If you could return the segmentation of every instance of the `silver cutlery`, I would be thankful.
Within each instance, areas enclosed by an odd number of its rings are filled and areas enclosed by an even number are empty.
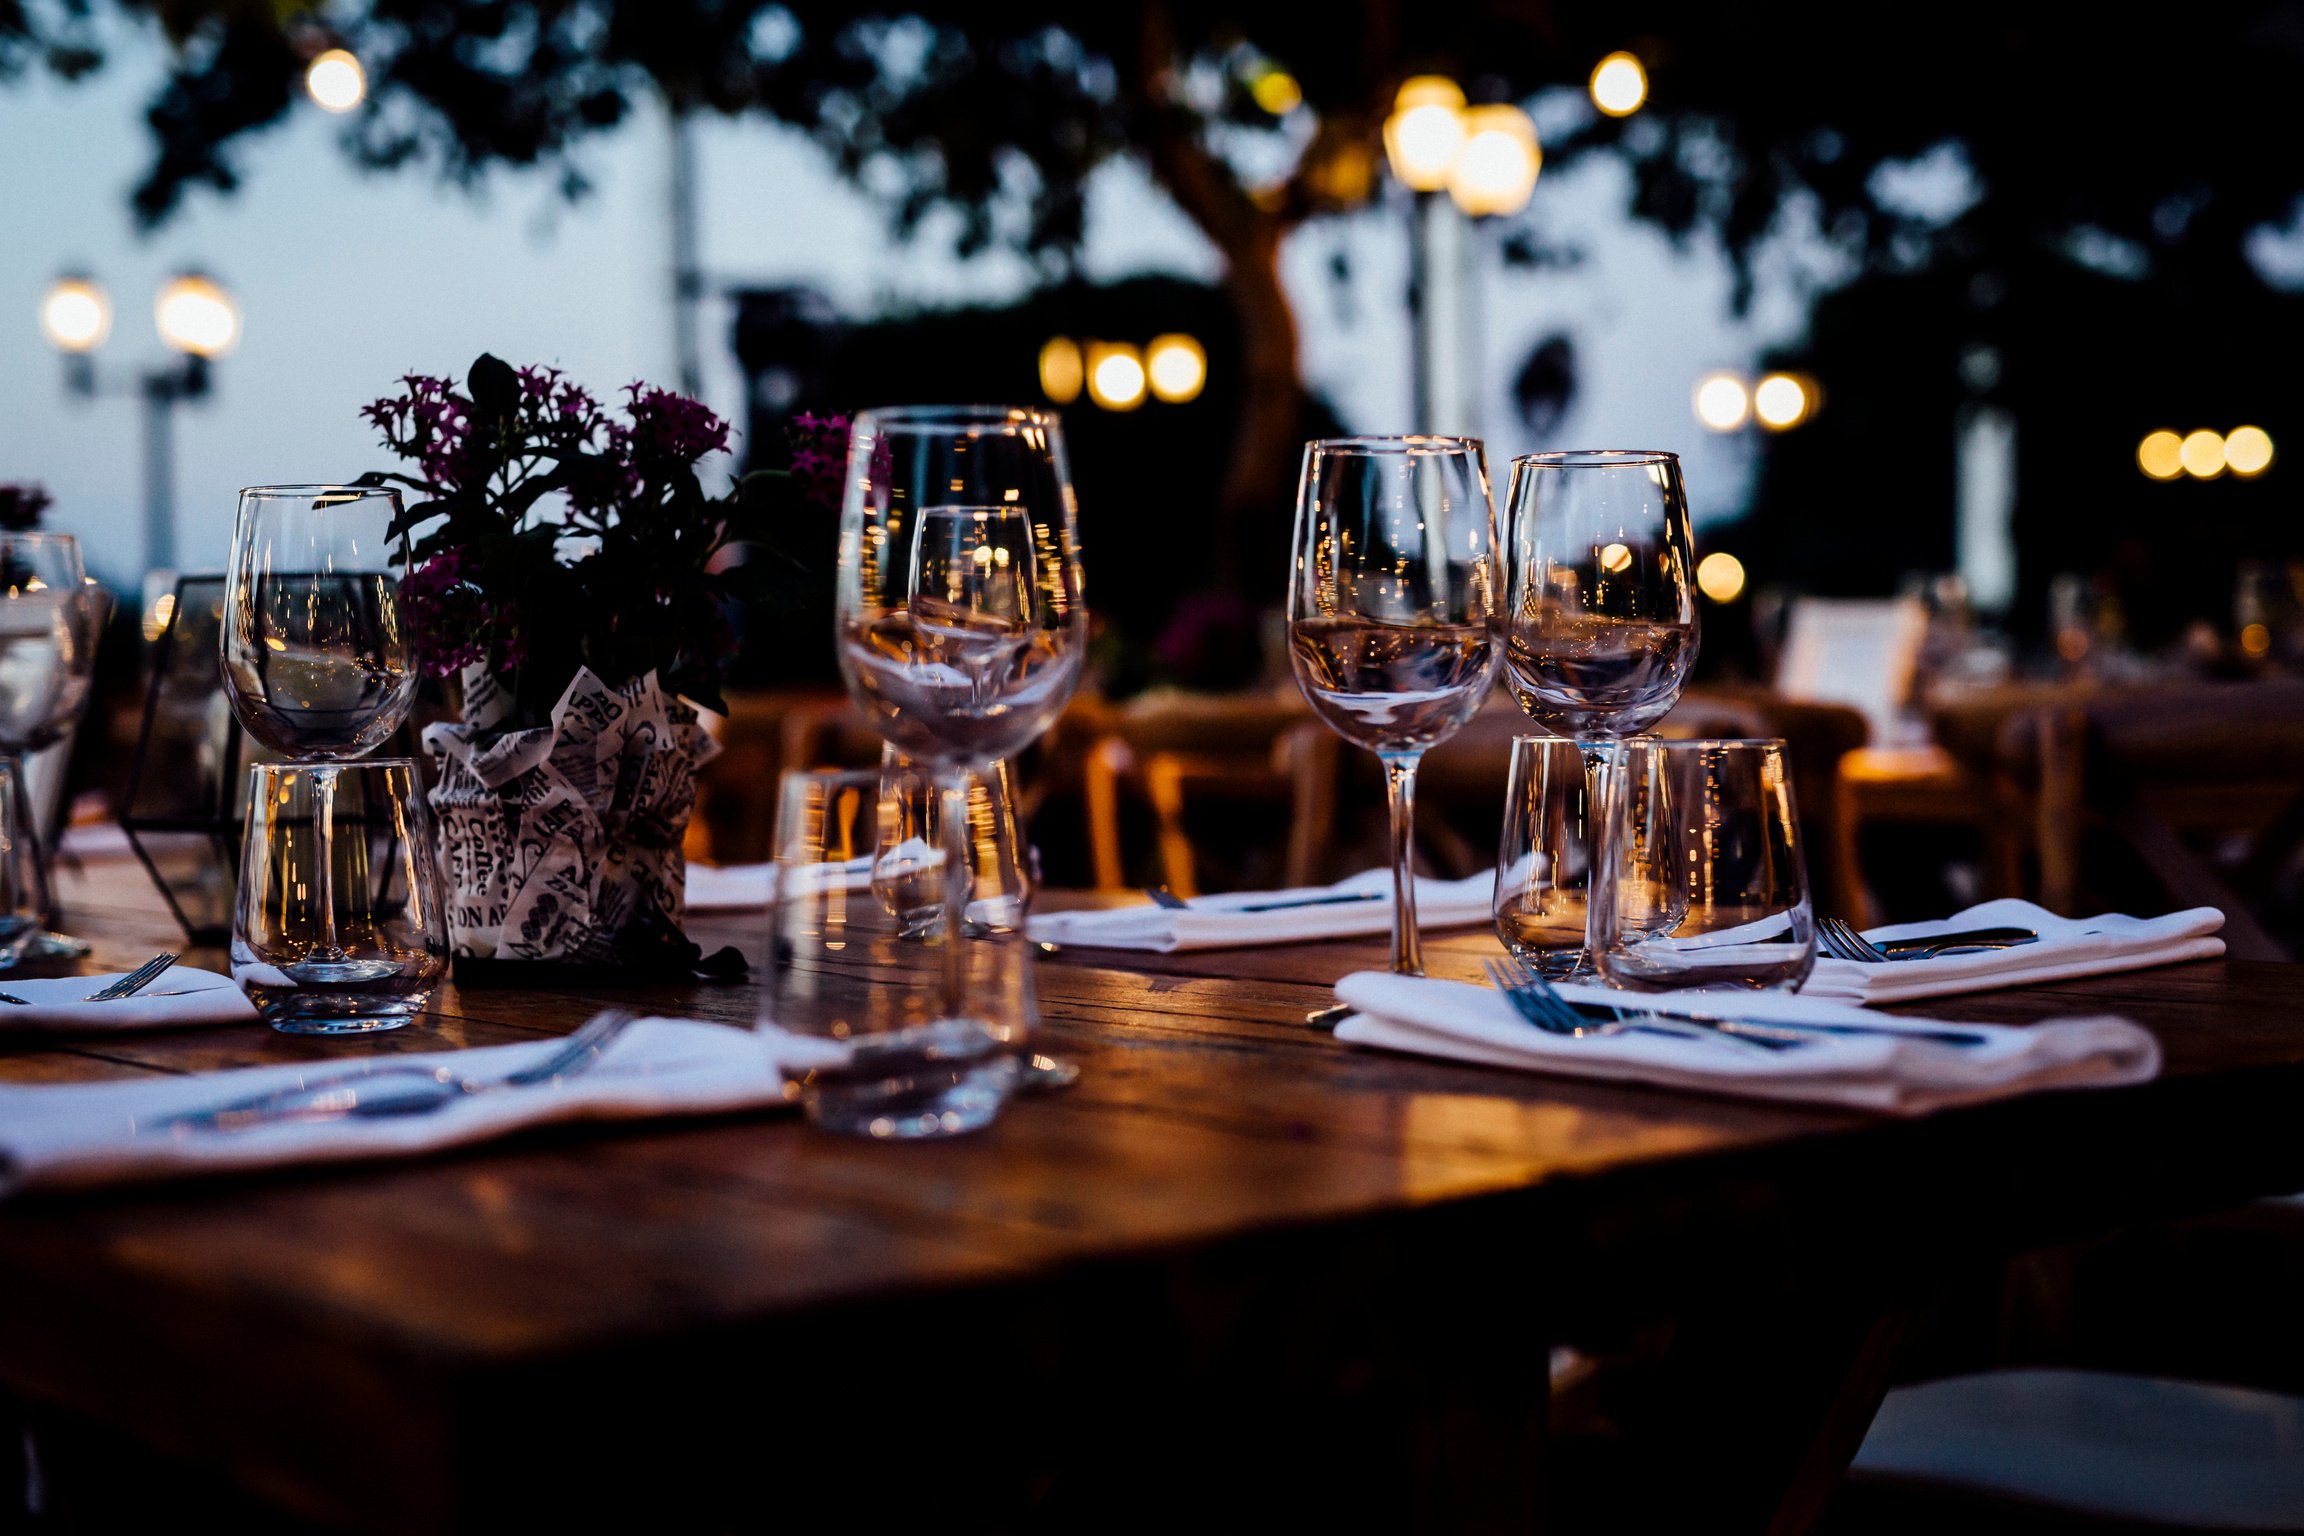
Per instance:
[[[1483,968],[1495,986],[1525,1021],[1549,1033],[1578,1037],[1602,1037],[1627,1032],[1653,1033],[1681,1039],[1706,1039],[1771,1051],[1796,1048],[1808,1042],[1764,1028],[1753,1030],[1724,1028],[1719,1022],[1613,1010],[1613,1016],[1597,1018],[1564,997],[1532,967],[1513,955],[1501,965],[1494,960],[1483,961]]]
[[[1305,1024],[1315,1030],[1332,1031],[1335,1026],[1355,1011],[1351,1006],[1340,1003],[1309,1012],[1305,1017]]]
[[[548,1058],[497,1078],[462,1078],[447,1066],[387,1065],[344,1072],[291,1088],[278,1089],[213,1108],[176,1115],[157,1123],[154,1129],[236,1131],[290,1121],[430,1113],[474,1094],[567,1081],[590,1069],[639,1015],[619,1010],[601,1013],[571,1035]]]
[[[133,995],[145,989],[176,963],[179,957],[175,952],[161,952],[117,980],[79,1000],[91,1003],[119,1000]]]
[[[1343,904],[1355,904],[1388,899],[1383,891],[1331,894],[1209,909],[1213,914],[1236,913],[1258,913]],[[1190,900],[1178,896],[1166,887],[1145,887],[1142,892],[1157,905],[1169,910],[1191,910]]]
[[[1951,951],[2002,949],[2038,942],[2038,934],[2021,928],[1992,928],[1873,942],[1842,919],[1825,917],[1817,920],[1817,937],[1826,954],[1859,963],[1878,964],[1933,958]]]

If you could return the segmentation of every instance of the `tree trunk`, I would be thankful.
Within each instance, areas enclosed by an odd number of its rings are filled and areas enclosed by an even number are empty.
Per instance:
[[[1240,401],[1231,453],[1220,492],[1216,575],[1224,586],[1239,585],[1244,541],[1243,531],[1271,519],[1287,520],[1294,465],[1301,448],[1303,386],[1300,381],[1297,322],[1279,271],[1279,246],[1284,230],[1275,223],[1245,250],[1226,250],[1225,286],[1237,314],[1241,346]]]

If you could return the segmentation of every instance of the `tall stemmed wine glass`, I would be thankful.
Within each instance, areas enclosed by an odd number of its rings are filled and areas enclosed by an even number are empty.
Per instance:
[[[1054,722],[1077,686],[1087,642],[1074,498],[1060,424],[1054,414],[1022,407],[882,408],[858,414],[852,430],[841,532],[836,610],[841,671],[854,702],[881,737],[936,775],[944,833],[942,1024],[967,1026],[967,916],[973,860],[967,839],[969,779],[1027,747]]]
[[[1618,870],[1646,928],[1670,929],[1686,908],[1669,847],[1656,836],[1667,808],[1660,801],[1640,814],[1619,798],[1628,790],[1609,770],[1609,745],[1647,730],[1675,707],[1695,661],[1699,642],[1690,523],[1678,457],[1663,451],[1569,450],[1516,457],[1505,513],[1509,582],[1502,619],[1507,684],[1522,709],[1548,731],[1582,745],[1590,871]],[[1500,923],[1509,929],[1524,913],[1559,908],[1566,861],[1517,867],[1500,857],[1497,903]],[[1578,974],[1591,963],[1592,945],[1554,949],[1537,961],[1550,975]]]
[[[399,492],[383,487],[303,485],[255,487],[242,491],[228,568],[222,652],[227,689],[241,724],[257,742],[310,768],[315,798],[314,908],[322,922],[320,941],[303,961],[283,968],[300,983],[338,983],[371,980],[393,969],[389,962],[349,957],[338,944],[335,925],[333,824],[337,766],[371,752],[399,728],[413,703],[419,677],[399,598],[408,552]]]
[[[0,763],[11,780],[18,814],[12,834],[25,842],[17,869],[26,888],[0,933],[0,964],[15,964],[52,915],[48,856],[25,775],[28,757],[58,742],[77,720],[90,692],[103,595],[85,582],[80,548],[72,535],[42,532],[0,532]]]
[[[1306,445],[1295,520],[1293,577],[1287,601],[1293,666],[1300,687],[1316,713],[1338,734],[1377,753],[1384,765],[1389,799],[1395,899],[1391,969],[1404,974],[1422,973],[1413,870],[1413,793],[1421,753],[1455,733],[1479,709],[1494,676],[1494,517],[1482,443],[1469,438],[1420,436],[1319,440]]]
[[[1502,616],[1507,684],[1523,710],[1555,734],[1577,740],[1613,740],[1637,734],[1661,719],[1676,704],[1697,656],[1698,633],[1689,514],[1677,455],[1659,451],[1573,450],[1516,457],[1505,517],[1510,578]]]

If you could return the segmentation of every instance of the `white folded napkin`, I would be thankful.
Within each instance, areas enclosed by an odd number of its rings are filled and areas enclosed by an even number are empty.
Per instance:
[[[1490,987],[1364,971],[1345,977],[1336,987],[1337,998],[1358,1011],[1336,1026],[1336,1037],[1354,1043],[1498,1066],[1909,1114],[2050,1088],[2119,1086],[2151,1079],[2160,1068],[2159,1042],[2135,1023],[2113,1016],[2058,1019],[2023,1028],[1898,1018],[1784,993],[1715,992],[1639,995],[1577,984],[1559,988],[1570,999],[1753,1022],[1853,1024],[1892,1030],[1953,1029],[1986,1037],[1983,1045],[1963,1046],[1910,1037],[1820,1034],[1794,1048],[1772,1052],[1713,1038],[1678,1038],[1636,1031],[1583,1038],[1549,1034],[1521,1020],[1504,997]]]
[[[1974,906],[1947,919],[1874,928],[1865,935],[1876,941],[1994,927],[2020,927],[2039,933],[2039,941],[2006,949],[1882,963],[1849,962],[1820,954],[1802,992],[1807,997],[1871,1004],[2003,988],[2220,956],[2226,947],[2215,935],[2225,922],[2221,911],[2207,906],[2149,919],[2113,914],[2084,919],[2064,918],[2023,900],[2001,899]]]
[[[774,899],[777,887],[777,864],[765,863],[717,866],[689,864],[685,879],[685,903],[687,910],[700,912],[765,909]],[[806,866],[824,872],[822,879],[843,889],[865,889],[871,884],[872,859],[868,855],[840,863]]]
[[[25,1006],[0,1003],[0,1031],[102,1031],[154,1029],[252,1022],[260,1016],[232,977],[179,965],[169,969],[146,989],[129,997],[105,1002],[85,1002],[87,996],[121,979],[123,973],[37,979],[0,977],[0,990],[25,1000]]]
[[[439,1067],[460,1078],[495,1079],[544,1059],[561,1046],[558,1039],[453,1051],[86,1084],[0,1085],[0,1192],[169,1178],[219,1170],[407,1156],[488,1139],[526,1126],[566,1120],[722,1112],[785,1102],[787,1075],[838,1055],[839,1046],[770,1029],[755,1031],[693,1020],[650,1018],[633,1023],[589,1070],[560,1082],[470,1094],[428,1113],[281,1123],[228,1131],[164,1126],[165,1119],[360,1072]]]
[[[1032,939],[1090,947],[1170,952],[1328,939],[1390,932],[1392,918],[1391,873],[1377,868],[1328,886],[1201,896],[1181,910],[1151,904],[1104,910],[1033,915],[1026,928]],[[1458,881],[1418,879],[1416,900],[1419,929],[1485,923],[1491,918],[1494,875],[1482,874]],[[1329,897],[1374,894],[1378,899],[1253,911],[1243,909]]]

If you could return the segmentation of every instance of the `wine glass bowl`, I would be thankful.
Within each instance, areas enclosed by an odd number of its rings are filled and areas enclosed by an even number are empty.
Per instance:
[[[1516,457],[1505,516],[1510,576],[1502,612],[1506,682],[1521,709],[1557,736],[1610,739],[1634,735],[1659,721],[1676,703],[1696,660],[1699,638],[1688,505],[1677,455],[1656,451],[1574,450]]]
[[[1415,920],[1412,827],[1414,774],[1422,751],[1454,734],[1480,708],[1494,674],[1494,519],[1481,443],[1448,436],[1316,440],[1306,447],[1297,505],[1288,614],[1292,665],[1300,688],[1313,710],[1340,736],[1375,751],[1384,762],[1393,822],[1394,903],[1393,970],[1409,974],[1422,970]]]
[[[881,737],[920,762],[970,767],[1017,754],[1052,725],[1077,686],[1087,641],[1073,498],[1060,427],[1052,413],[1006,407],[916,407],[862,412],[852,432],[836,601],[840,665],[852,699]]]
[[[386,488],[319,486],[254,487],[242,493],[229,567],[222,659],[228,690],[241,725],[261,744],[294,760],[343,762],[372,752],[400,726],[412,706],[419,680],[400,600],[400,571],[405,551],[399,492]]]
[[[90,691],[99,623],[92,622],[101,594],[86,582],[78,542],[72,535],[37,532],[0,532],[0,754],[16,757],[39,751],[59,741],[77,719]]]

